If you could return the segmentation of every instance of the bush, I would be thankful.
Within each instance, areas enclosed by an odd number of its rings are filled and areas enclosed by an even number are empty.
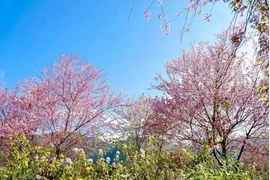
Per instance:
[[[51,151],[40,146],[35,146],[31,145],[24,135],[20,133],[16,139],[7,143],[8,151],[1,154],[0,175],[0,179],[6,180],[11,179],[39,179],[43,180],[50,179],[75,179],[80,180],[85,179],[89,180],[104,179],[116,180],[120,179],[127,180],[173,180],[177,179],[180,180],[184,179],[197,180],[213,179],[220,180],[236,180],[263,179],[267,178],[266,173],[261,176],[255,175],[256,171],[256,167],[252,167],[244,169],[243,165],[228,158],[220,168],[213,159],[206,150],[199,154],[195,154],[187,151],[179,151],[172,153],[162,153],[158,155],[144,150],[136,150],[132,145],[120,144],[115,145],[121,150],[116,152],[115,158],[113,160],[108,157],[105,160],[104,156],[105,152],[101,149],[99,151],[99,159],[95,162],[91,159],[87,159],[82,149],[74,148],[73,150],[74,154],[72,158],[66,157],[62,154],[57,160]],[[119,161],[119,154],[124,154],[126,158],[125,161]]]

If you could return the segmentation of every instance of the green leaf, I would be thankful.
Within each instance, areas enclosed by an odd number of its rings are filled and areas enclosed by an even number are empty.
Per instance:
[[[257,90],[259,93],[263,93],[266,89],[267,91],[267,87],[263,86],[261,86],[257,88]]]
[[[264,97],[260,97],[262,98],[259,98],[258,102],[263,102],[268,100],[268,99]]]

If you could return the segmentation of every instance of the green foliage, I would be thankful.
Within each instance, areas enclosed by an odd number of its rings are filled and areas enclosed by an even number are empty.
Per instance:
[[[256,166],[245,169],[242,164],[234,161],[230,158],[223,161],[224,165],[220,167],[215,163],[214,159],[209,153],[209,148],[205,147],[202,152],[197,154],[182,150],[170,153],[169,152],[157,154],[143,150],[136,150],[135,146],[118,143],[114,144],[122,151],[117,152],[113,164],[110,159],[104,159],[104,152],[101,148],[99,151],[99,158],[95,164],[91,159],[87,159],[82,149],[75,149],[72,158],[66,157],[62,154],[57,160],[54,154],[49,150],[39,146],[33,146],[22,133],[12,141],[8,142],[6,152],[2,154],[0,164],[0,180],[15,179],[44,179],[75,179],[80,180],[85,179],[89,180],[104,179],[116,180],[121,179],[126,180],[130,179],[137,180],[173,180],[177,179],[182,180],[203,180],[207,179],[226,180],[237,180],[262,179],[267,178],[268,172],[261,176],[256,173]],[[120,152],[126,156],[126,161],[119,161]]]

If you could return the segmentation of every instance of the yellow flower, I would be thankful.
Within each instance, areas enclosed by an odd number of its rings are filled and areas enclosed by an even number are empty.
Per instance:
[[[55,164],[53,164],[55,163],[51,164],[51,168],[53,169],[56,168]]]
[[[90,171],[91,168],[90,167],[86,167],[86,171]]]
[[[45,156],[51,155],[50,154],[50,152],[48,150],[46,153],[45,151]]]
[[[61,158],[64,158],[64,155],[62,154],[61,153],[59,157]]]

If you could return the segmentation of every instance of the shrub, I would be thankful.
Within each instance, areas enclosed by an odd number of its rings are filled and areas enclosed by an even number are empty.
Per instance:
[[[50,149],[46,149],[40,146],[31,145],[27,138],[22,134],[17,134],[17,139],[7,142],[8,153],[1,153],[0,170],[0,179],[6,180],[11,179],[39,179],[43,180],[58,179],[75,179],[80,180],[85,179],[94,180],[99,179],[116,180],[120,179],[127,180],[133,179],[134,180],[185,180],[183,179],[198,180],[212,179],[221,180],[233,180],[268,179],[268,172],[260,175],[256,174],[256,166],[243,168],[243,164],[234,161],[230,158],[224,160],[223,166],[219,167],[215,162],[213,157],[209,155],[206,147],[202,152],[197,154],[186,151],[179,151],[172,153],[163,153],[157,154],[143,150],[137,150],[133,145],[119,144],[115,144],[121,151],[117,151],[114,159],[104,158],[105,153],[102,148],[99,151],[99,159],[95,162],[91,159],[87,159],[83,150],[76,148],[73,149],[74,155],[71,157],[65,157],[62,153],[57,159],[55,154],[51,153]],[[118,158],[121,153],[127,158],[123,161]]]

